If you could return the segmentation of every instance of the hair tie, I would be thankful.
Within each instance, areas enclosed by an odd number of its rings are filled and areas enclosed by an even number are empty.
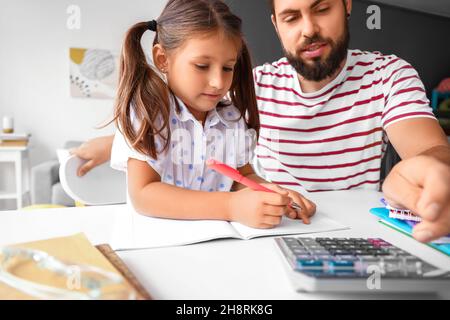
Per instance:
[[[148,22],[147,23],[147,29],[152,31],[155,32],[157,31],[157,22],[156,20],[152,20]]]

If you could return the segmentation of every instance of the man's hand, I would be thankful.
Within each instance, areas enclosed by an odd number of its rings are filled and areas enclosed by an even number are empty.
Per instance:
[[[450,166],[432,157],[424,155],[420,155],[405,160],[397,164],[392,170],[386,179],[383,185],[383,191],[389,204],[396,207],[403,207],[409,209],[416,214],[422,217],[422,222],[417,225],[413,231],[413,236],[418,240],[422,242],[428,242],[446,235],[450,233]]]
[[[79,168],[77,173],[79,177],[84,175],[93,168],[104,163],[109,160],[111,156],[111,152],[112,144],[114,136],[107,136],[103,137],[95,138],[84,143],[80,147],[76,148],[70,150],[70,153],[88,161],[80,167]]]

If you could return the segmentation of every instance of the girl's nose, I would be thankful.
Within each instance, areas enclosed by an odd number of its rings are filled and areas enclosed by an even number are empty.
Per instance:
[[[209,84],[212,87],[218,90],[222,90],[224,85],[224,78],[222,74],[222,72],[213,72],[210,77]]]

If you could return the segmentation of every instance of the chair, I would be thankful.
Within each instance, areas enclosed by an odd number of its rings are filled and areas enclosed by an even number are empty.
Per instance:
[[[391,143],[392,142],[388,142],[386,149],[386,151],[381,163],[381,169],[380,178],[381,182],[380,187],[384,182],[384,181],[394,166],[401,161],[401,157],[400,157]]]
[[[74,200],[85,205],[105,205],[126,203],[126,173],[112,169],[108,162],[94,168],[82,177],[77,177],[77,171],[78,167],[87,161],[73,155],[62,161],[59,170],[59,175],[62,187],[67,194]]]
[[[34,205],[52,205],[71,206],[75,206],[73,199],[66,194],[61,185],[59,177],[59,172],[60,162],[55,158],[39,164],[33,167],[31,171],[31,204]],[[77,147],[82,144],[82,141],[67,141],[62,148],[69,149]]]

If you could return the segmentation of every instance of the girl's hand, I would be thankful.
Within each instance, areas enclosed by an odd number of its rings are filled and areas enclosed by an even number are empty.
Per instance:
[[[256,191],[254,191],[248,188],[246,188],[239,191],[231,193],[231,198],[229,212],[230,220],[239,222],[251,227],[258,228],[272,228],[280,224],[282,217],[287,214],[289,210],[288,205],[290,204],[291,200],[286,190],[280,190],[280,192],[275,193]]]
[[[310,224],[310,218],[315,214],[316,210],[316,205],[311,201],[302,196],[301,194],[293,190],[283,188],[277,185],[273,184],[262,184],[266,187],[278,193],[288,192],[288,195],[291,199],[291,201],[297,204],[302,208],[300,211],[295,209],[291,206],[288,206],[288,211],[286,212],[286,216],[292,219],[300,219],[306,224]]]

